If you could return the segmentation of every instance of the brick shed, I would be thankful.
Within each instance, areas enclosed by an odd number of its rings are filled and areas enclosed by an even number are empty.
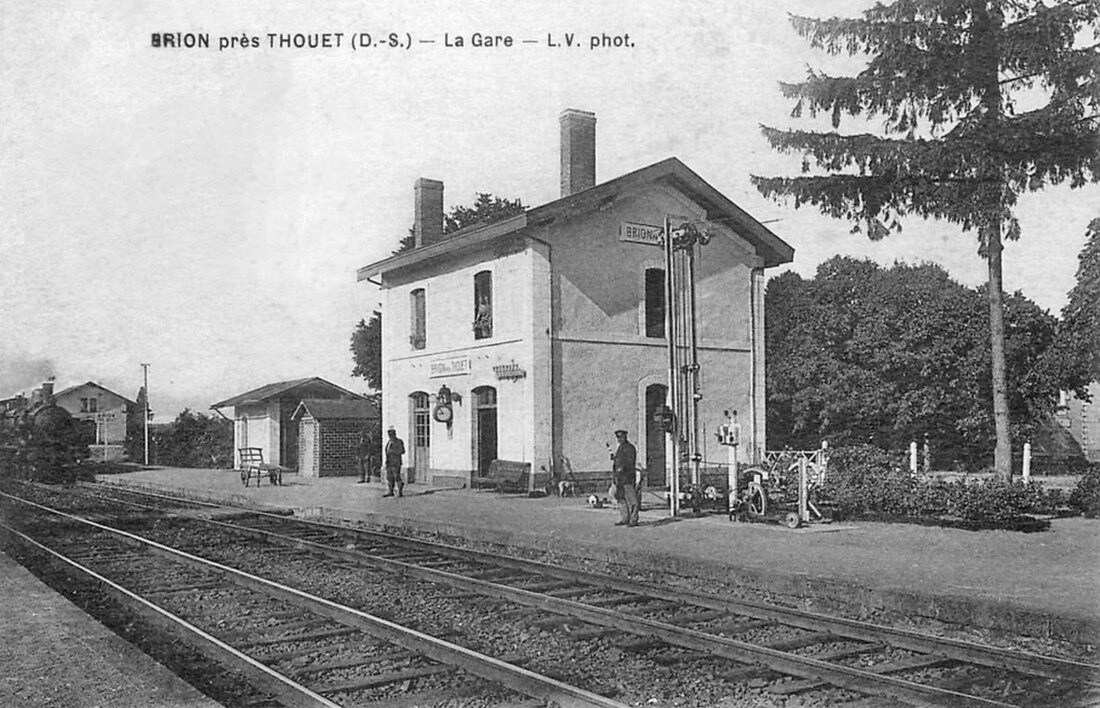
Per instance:
[[[378,440],[377,428],[380,424],[380,415],[377,407],[369,401],[360,399],[343,400],[337,399],[303,399],[294,412],[291,418],[298,423],[298,470],[302,477],[312,477],[358,475],[356,451],[360,434],[366,434],[369,440]]]

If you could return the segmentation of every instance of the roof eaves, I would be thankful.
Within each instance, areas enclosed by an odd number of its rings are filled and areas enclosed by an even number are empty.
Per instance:
[[[472,247],[522,229],[527,226],[527,212],[506,219],[491,223],[472,226],[449,235],[438,242],[398,254],[357,269],[357,281],[363,281],[385,273],[412,266],[449,254],[464,248]]]
[[[104,386],[93,381],[88,381],[84,383],[71,386],[53,394],[54,398],[57,398],[77,389],[87,386],[93,386],[121,399],[132,405],[136,405],[136,402],[116,392],[109,389]]]
[[[273,383],[264,385],[212,405],[211,408],[218,408],[256,403],[264,401],[291,390],[297,387],[313,381],[317,381],[336,386],[318,377],[305,378]]]

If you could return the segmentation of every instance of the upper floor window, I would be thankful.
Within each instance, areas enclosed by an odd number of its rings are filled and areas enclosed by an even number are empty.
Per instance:
[[[410,295],[410,309],[411,313],[410,334],[410,343],[413,349],[424,349],[426,346],[426,321],[425,298],[425,290],[422,288],[411,291]]]
[[[484,339],[492,337],[493,325],[492,278],[492,273],[488,271],[481,271],[474,276],[474,319],[473,326],[475,339]]]
[[[98,406],[98,402],[97,398],[88,398],[88,412],[97,412]]]
[[[80,412],[88,412],[88,404],[89,398],[80,398]]]
[[[645,272],[645,303],[645,336],[653,338],[663,338],[665,334],[666,307],[665,302],[665,270],[658,268],[648,268]]]

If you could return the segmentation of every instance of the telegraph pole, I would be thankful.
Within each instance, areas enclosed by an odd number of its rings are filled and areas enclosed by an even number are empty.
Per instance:
[[[149,463],[149,432],[148,428],[149,420],[149,401],[148,378],[148,367],[151,365],[147,363],[142,363],[143,373],[143,387],[145,392],[143,416],[144,420],[144,463],[147,467]]]

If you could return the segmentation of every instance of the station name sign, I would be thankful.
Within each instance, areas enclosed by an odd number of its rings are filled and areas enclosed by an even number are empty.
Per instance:
[[[619,241],[645,244],[659,246],[663,246],[663,227],[659,226],[628,222],[621,222],[619,230]]]
[[[438,360],[430,362],[430,378],[434,378],[465,375],[469,375],[471,370],[471,361],[469,356],[462,356]]]

